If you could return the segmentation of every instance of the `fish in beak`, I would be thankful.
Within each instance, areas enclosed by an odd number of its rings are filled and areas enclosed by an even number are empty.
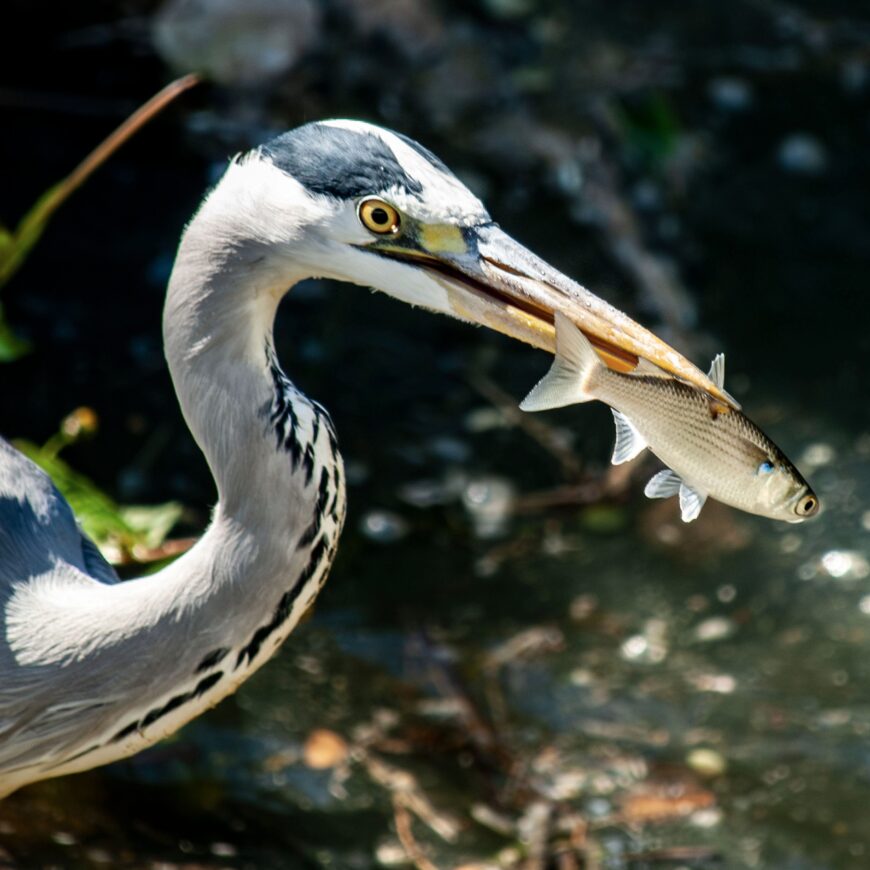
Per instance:
[[[378,244],[378,252],[427,270],[446,290],[454,316],[483,325],[554,354],[556,350],[554,319],[558,311],[585,334],[604,363],[612,370],[630,374],[645,360],[663,373],[677,378],[707,393],[728,408],[740,408],[734,399],[680,353],[619,310],[545,262],[516,241],[493,222],[478,226],[422,225],[413,233],[407,233],[399,242]]]
[[[678,494],[683,521],[690,522],[698,516],[708,496],[744,511],[788,522],[801,522],[818,514],[819,500],[798,470],[772,440],[739,410],[723,413],[707,395],[673,378],[635,377],[614,372],[603,365],[593,346],[569,319],[556,312],[557,353],[551,369],[520,405],[521,410],[536,411],[600,399],[611,406],[616,427],[616,442],[612,459],[613,465],[627,462],[648,448],[669,466],[651,479],[644,490],[649,498],[666,498]],[[717,355],[708,376],[724,391],[724,355]]]

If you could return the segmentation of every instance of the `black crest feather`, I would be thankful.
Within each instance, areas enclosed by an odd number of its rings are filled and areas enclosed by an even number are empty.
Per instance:
[[[420,182],[406,172],[388,145],[376,134],[313,122],[281,135],[261,147],[260,153],[269,158],[276,166],[296,179],[311,192],[343,199],[351,199],[374,194],[396,187],[411,195],[418,195],[423,191]],[[409,145],[440,169],[443,165],[416,143]]]

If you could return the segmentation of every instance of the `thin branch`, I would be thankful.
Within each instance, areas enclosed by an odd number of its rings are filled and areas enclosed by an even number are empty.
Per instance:
[[[556,429],[544,423],[539,419],[520,410],[515,398],[503,390],[486,375],[481,372],[475,372],[469,379],[471,386],[497,409],[508,423],[521,429],[556,459],[561,465],[566,477],[577,478],[581,472],[581,462],[575,453]]]
[[[140,129],[177,97],[200,82],[199,75],[189,74],[170,83],[133,113],[86,157],[72,172],[53,189],[52,194],[43,201],[40,217],[44,221],[97,169]]]
[[[414,837],[412,827],[412,816],[404,804],[402,797],[397,793],[393,793],[393,805],[396,831],[398,838],[408,857],[418,870],[439,870],[426,856]]]
[[[142,127],[179,95],[197,84],[200,80],[196,74],[189,74],[169,84],[137,110],[100,144],[67,176],[41,196],[21,220],[11,236],[3,230],[4,243],[0,249],[0,286],[4,286],[25,260],[29,252],[37,242],[52,216],[57,210],[98,168]]]

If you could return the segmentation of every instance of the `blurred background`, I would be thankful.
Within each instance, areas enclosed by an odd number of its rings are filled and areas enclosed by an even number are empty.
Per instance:
[[[144,523],[147,541],[126,546],[110,528],[103,544],[120,559],[157,558],[163,544],[200,533],[215,497],[209,473],[181,420],[162,355],[159,317],[179,232],[230,156],[306,120],[349,115],[399,129],[432,149],[478,194],[509,233],[680,348],[703,368],[714,352],[727,352],[729,389],[812,481],[825,506],[818,521],[785,526],[709,503],[693,525],[681,524],[674,501],[650,503],[641,488],[658,466],[651,456],[613,470],[611,414],[599,404],[523,418],[515,404],[548,367],[545,354],[348,286],[311,281],[293,291],[279,311],[275,340],[287,374],[333,413],[347,465],[350,511],[337,562],[311,617],[240,692],[160,746],[112,767],[27,788],[0,805],[0,867],[259,867],[856,868],[870,864],[870,421],[868,417],[870,203],[870,11],[858,2],[559,0],[131,0],[49,5],[7,0],[0,40],[0,220],[8,229],[136,107],[176,75],[199,69],[208,79],[139,133],[64,205],[18,272],[2,289],[0,433],[57,449],[60,421],[81,405],[91,436],[65,447],[63,457],[110,519],[128,505],[159,506]]]

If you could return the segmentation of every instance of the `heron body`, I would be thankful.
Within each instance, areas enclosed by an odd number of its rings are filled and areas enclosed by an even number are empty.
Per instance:
[[[410,304],[484,325],[552,351],[554,310],[563,311],[592,338],[603,358],[629,365],[642,357],[715,392],[705,377],[668,346],[514,242],[494,224],[483,206],[436,157],[408,138],[359,121],[309,123],[232,162],[183,234],[168,290],[163,323],[165,353],[182,413],[214,476],[218,497],[210,525],[195,547],[155,575],[122,582],[80,530],[65,500],[37,467],[0,439],[0,797],[34,781],[87,769],[133,754],[166,736],[232,692],[276,651],[321,589],[333,560],[345,514],[344,473],[333,424],[324,408],[301,393],[282,372],[273,349],[272,328],[278,304],[289,288],[307,277],[326,277],[376,288]]]

